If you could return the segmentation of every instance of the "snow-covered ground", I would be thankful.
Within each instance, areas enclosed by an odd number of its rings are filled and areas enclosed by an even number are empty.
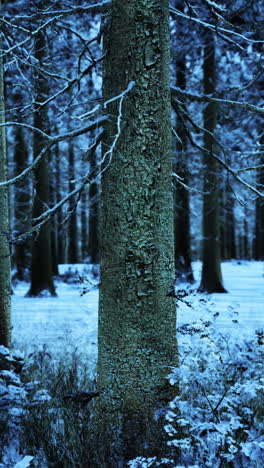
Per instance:
[[[94,288],[89,292],[81,296],[83,284],[56,283],[58,297],[32,298],[24,298],[29,286],[25,283],[21,283],[15,288],[13,298],[13,338],[15,347],[30,353],[37,346],[47,345],[49,352],[56,356],[76,347],[85,357],[91,365],[91,371],[95,366],[97,350],[97,323],[98,289]],[[235,261],[222,263],[224,284],[229,293],[225,294],[213,294],[207,297],[208,301],[204,303],[204,295],[194,293],[186,298],[192,305],[192,309],[182,302],[178,303],[177,326],[199,320],[199,318],[207,319],[219,313],[217,320],[218,326],[232,333],[248,334],[264,326],[264,262],[243,261],[239,263]],[[201,262],[194,262],[194,275],[198,282],[200,277]],[[84,265],[71,266],[82,272],[85,267]],[[60,273],[64,273],[68,266],[60,265]],[[234,321],[238,320],[238,324]]]
[[[205,310],[209,310],[208,317],[218,314],[217,321],[218,327],[231,333],[238,332],[243,335],[249,334],[256,329],[263,328],[264,324],[264,262],[248,261],[230,261],[222,263],[222,272],[224,285],[228,293],[221,293],[206,295],[195,294],[190,296],[190,301],[193,306],[192,310],[183,304],[179,304],[178,311],[178,325],[193,320],[197,320]],[[194,275],[197,281],[200,279],[201,267],[201,262],[195,262],[193,265]],[[208,297],[208,302],[207,306],[203,306],[200,302],[201,297]],[[234,322],[238,319],[238,323]]]

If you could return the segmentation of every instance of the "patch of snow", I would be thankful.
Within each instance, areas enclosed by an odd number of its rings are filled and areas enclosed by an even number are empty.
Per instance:
[[[30,467],[30,465],[31,461],[35,458],[34,457],[27,455],[29,456],[24,456],[22,460],[21,460],[17,463],[16,464],[13,468],[26,468]]]

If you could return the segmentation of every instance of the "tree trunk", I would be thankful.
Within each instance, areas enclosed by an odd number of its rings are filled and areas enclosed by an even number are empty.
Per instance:
[[[98,168],[97,164],[96,151],[90,153],[90,176],[94,181],[90,184],[89,189],[89,200],[90,204],[89,217],[89,232],[88,255],[92,264],[96,264],[99,263],[99,192],[97,176],[98,176]]]
[[[59,274],[58,265],[58,215],[56,212],[51,219],[51,243],[52,265],[52,274],[57,276]],[[51,206],[55,206],[58,202],[58,196],[56,180],[56,159],[53,163],[50,159],[51,170],[50,185],[49,189]]]
[[[58,264],[62,264],[66,263],[65,255],[66,245],[66,236],[65,227],[63,224],[63,212],[61,207],[57,212],[56,216],[57,222],[57,235],[58,237],[57,242],[57,246]],[[61,170],[62,172],[61,163],[61,156],[59,144],[57,144],[55,148],[56,175],[56,188],[57,202],[61,201],[62,195],[62,181]]]
[[[31,273],[31,284],[27,296],[36,296],[40,295],[44,292],[53,296],[56,295],[52,275],[51,233],[50,230],[50,223],[45,223],[40,229],[33,243]],[[33,218],[37,218],[44,212],[48,205],[49,201],[49,183],[48,160],[48,154],[34,171],[35,187],[35,195],[33,207]],[[36,102],[40,103],[44,101],[48,94],[47,87],[48,85],[46,77],[40,71],[36,77],[35,84]],[[46,48],[45,37],[41,31],[36,37],[35,48],[35,57],[38,61],[39,66],[45,65],[46,53]],[[35,110],[34,117],[34,127],[45,131],[49,128],[48,121],[47,106],[40,107]],[[40,134],[34,133],[33,144],[34,157],[37,156],[45,144],[45,140]]]
[[[81,251],[82,261],[87,261],[88,251],[88,212],[87,214],[88,208],[88,200],[87,191],[83,191],[82,195],[81,196]]]
[[[254,252],[254,258],[257,260],[264,260],[264,202],[263,198],[258,197],[256,200],[256,212],[255,229]],[[264,184],[264,166],[258,170],[257,175],[257,187],[259,190],[263,190]],[[262,135],[260,142],[262,146],[262,151],[264,151],[264,136]],[[262,157],[259,164],[264,164],[264,157],[262,153]]]
[[[69,210],[70,218],[69,216],[68,235],[69,238],[68,243],[68,262],[72,264],[76,264],[79,260],[78,255],[78,236],[77,213],[77,204],[75,198],[71,198],[69,202]],[[69,146],[69,190],[70,192],[75,189],[75,185],[74,181],[75,177],[75,166],[74,149],[71,143]]]
[[[176,281],[178,279],[190,282],[194,281],[191,263],[190,229],[189,191],[176,180],[174,183],[174,214],[175,254]],[[179,117],[177,119],[176,133],[181,140],[176,142],[176,153],[174,159],[174,172],[180,177],[182,182],[188,187],[189,181],[189,173],[187,165],[187,136],[185,130]],[[184,90],[186,87],[186,81],[185,56],[176,60],[176,66],[177,86]]]
[[[235,203],[234,194],[231,187],[228,175],[227,175],[224,182],[225,190],[222,191],[221,196],[221,210],[222,214],[221,219],[221,258],[225,260],[236,259],[237,257],[237,251],[235,231],[235,215],[234,211],[235,207]]]
[[[10,274],[11,270],[10,249],[8,235],[9,231],[8,200],[8,188],[2,187],[0,190],[0,344],[10,348],[11,340],[11,289]],[[0,129],[0,182],[6,181],[7,176],[6,142],[5,128],[3,125]],[[5,121],[3,71],[3,58],[0,56],[0,123],[4,125]]]
[[[104,73],[104,101],[110,99],[124,91],[133,80],[136,86],[122,99],[107,105],[107,112],[112,116],[123,115],[118,141],[110,154],[109,150],[119,129],[116,119],[108,119],[103,146],[102,202],[101,229],[101,280],[99,312],[98,387],[101,396],[97,400],[93,426],[96,448],[96,455],[91,466],[98,467],[125,466],[126,461],[140,455],[152,456],[166,455],[168,448],[164,440],[160,410],[172,399],[172,391],[166,378],[171,366],[176,366],[177,360],[175,306],[173,297],[166,293],[174,281],[173,206],[171,172],[171,126],[170,117],[168,0],[133,0],[129,2],[113,0],[109,46],[106,50]]]
[[[203,157],[204,171],[203,220],[203,253],[202,262],[203,262],[201,283],[199,289],[208,293],[219,292],[226,292],[222,284],[221,263],[220,240],[219,209],[219,171],[218,164],[211,155],[205,152]],[[212,94],[215,90],[215,54],[214,37],[211,32],[207,32],[206,41],[204,48],[204,59],[203,63],[204,77],[204,90],[205,94]],[[216,103],[208,103],[204,110],[204,128],[213,135],[215,131],[217,118],[217,107]],[[218,149],[211,134],[204,132],[204,147],[209,152],[217,152]]]
[[[21,233],[25,232],[30,229],[31,205],[31,186],[29,178],[16,184],[14,193],[15,211],[15,222],[14,227],[16,237]],[[14,259],[16,270],[15,278],[21,281],[26,279],[26,273],[30,265],[30,259],[29,257],[31,248],[29,239],[25,239],[18,241],[15,246]],[[14,157],[15,173],[19,174],[27,167],[28,159],[28,154],[23,135],[22,127],[18,126],[16,130],[15,140]]]

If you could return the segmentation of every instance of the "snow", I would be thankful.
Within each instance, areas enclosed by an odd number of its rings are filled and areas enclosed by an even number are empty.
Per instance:
[[[26,468],[30,466],[30,462],[35,458],[31,456],[24,456],[22,460],[15,464],[14,468]]]
[[[28,289],[28,283],[20,283],[15,289],[12,298],[12,319],[14,348],[21,349],[28,354],[32,353],[38,347],[42,347],[47,344],[47,351],[53,355],[58,357],[64,354],[66,347],[67,350],[76,348],[88,358],[92,368],[94,369],[97,356],[97,312],[98,290],[93,289],[88,293],[82,296],[80,295],[82,288],[82,284],[68,284],[61,282],[57,282],[56,287],[57,297],[29,298],[24,297]],[[60,273],[67,268],[63,264]],[[82,268],[74,267],[81,271]]]
[[[33,352],[36,347],[47,345],[48,352],[56,356],[62,355],[66,348],[72,347],[85,355],[86,362],[90,362],[91,372],[95,367],[97,355],[97,323],[98,289],[91,286],[96,284],[96,280],[93,279],[87,266],[81,265],[60,265],[59,271],[61,275],[70,269],[77,270],[82,275],[87,274],[89,292],[81,296],[83,284],[67,284],[60,281],[56,283],[58,297],[32,298],[24,298],[29,286],[25,283],[21,283],[16,287],[12,298],[13,306],[13,331],[14,347],[28,353]],[[192,309],[180,301],[177,308],[177,326],[201,319],[205,319],[218,313],[217,323],[219,327],[231,333],[250,334],[256,329],[263,328],[264,296],[264,262],[246,261],[231,261],[222,263],[222,271],[227,294],[219,294],[203,295],[196,292],[186,298],[192,305]],[[193,265],[194,273],[197,283],[194,288],[198,286],[200,277],[201,263],[196,261]],[[206,306],[200,299],[204,297],[208,298]]]
[[[248,261],[230,261],[222,263],[222,273],[224,285],[229,293],[220,293],[208,295],[209,299],[209,307],[212,314],[218,313],[220,314],[217,320],[218,326],[225,330],[237,332],[244,335],[250,334],[254,330],[264,327],[264,262]],[[193,265],[195,279],[199,279],[201,270],[201,262],[195,262]],[[178,312],[178,323],[180,324],[187,319],[183,317],[183,312],[187,309],[181,306]],[[198,318],[194,306],[194,311],[190,315],[194,320]],[[235,325],[234,320],[238,320],[238,324]]]

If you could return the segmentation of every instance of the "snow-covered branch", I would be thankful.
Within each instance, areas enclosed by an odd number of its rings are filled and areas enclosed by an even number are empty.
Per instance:
[[[190,99],[191,101],[195,101],[203,103],[206,102],[212,102],[224,105],[227,105],[231,107],[239,107],[245,110],[250,110],[248,111],[254,112],[258,114],[264,115],[264,107],[256,106],[247,102],[236,101],[232,100],[216,98],[212,96],[208,95],[199,95],[188,92],[177,87],[172,86],[171,89],[172,96],[181,96]]]

